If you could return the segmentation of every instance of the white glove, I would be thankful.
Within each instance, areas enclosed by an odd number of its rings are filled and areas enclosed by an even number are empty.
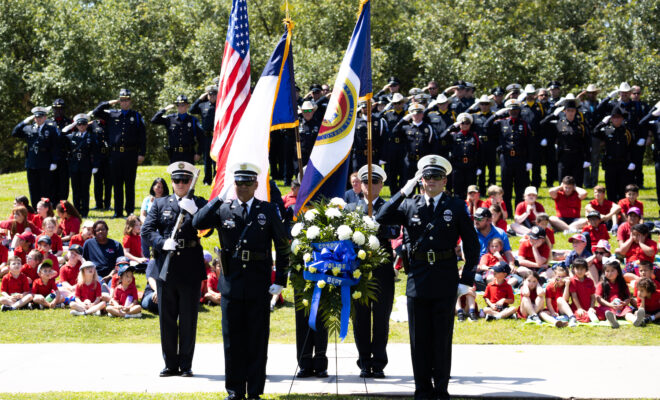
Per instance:
[[[558,116],[564,109],[564,107],[562,106],[560,107],[558,107],[554,110],[553,115]]]
[[[477,169],[476,171],[476,175],[478,176],[482,174],[482,170],[481,169]]]
[[[27,124],[31,122],[34,118],[34,115],[32,115],[28,117],[23,120],[23,123]]]
[[[66,126],[62,129],[62,132],[68,132],[76,126],[76,123],[74,122]]]
[[[613,98],[618,96],[618,90],[613,90],[615,91],[610,92],[608,95],[609,98]]]
[[[603,118],[602,122],[604,123],[608,123],[610,120],[611,116],[607,116]]]
[[[50,112],[52,110],[52,106],[47,106],[46,109],[47,112]]]
[[[50,171],[55,171],[57,168],[57,164],[53,163],[54,164],[50,164]]]
[[[386,161],[380,160],[378,162],[379,165],[383,165],[386,164]]]
[[[652,115],[656,117],[660,117],[660,106],[659,108],[656,104],[656,107],[654,111],[652,111]]]
[[[418,172],[414,177],[407,182],[401,190],[401,194],[402,193],[406,196],[410,196],[416,187],[420,176],[422,174]]]
[[[268,290],[271,295],[279,295],[282,291],[283,287],[280,285],[276,284],[272,284],[269,288],[269,290]]]
[[[403,120],[408,121],[412,120],[413,116],[412,114],[408,114],[403,117]]]
[[[637,142],[637,146],[645,146],[646,142],[646,140],[642,138],[640,138]]]
[[[456,122],[452,124],[454,128],[455,126],[457,129],[460,125],[460,123],[458,122]]]
[[[198,208],[193,200],[188,198],[184,198],[179,201],[179,207],[186,211],[190,214],[193,215],[197,212]]]
[[[165,251],[172,251],[176,250],[177,244],[175,240],[171,238],[168,238],[164,243],[162,249]]]
[[[583,164],[583,168],[587,168],[591,167],[591,163],[587,161],[584,161]]]
[[[540,145],[544,147],[547,146],[548,142],[547,143],[547,138],[546,140],[545,138],[541,140]]]
[[[92,170],[92,174],[96,174],[98,172],[98,168],[93,168]]]
[[[507,114],[509,110],[508,108],[503,108],[494,113],[498,116],[501,116]]]
[[[634,163],[630,163],[627,168],[629,171],[633,171],[635,169],[635,165]]]
[[[517,100],[522,103],[526,100],[527,95],[526,93],[522,93],[518,96]]]
[[[526,163],[526,171],[530,171],[532,169],[533,165],[532,163]]]
[[[470,289],[470,287],[464,284],[460,283],[459,282],[457,289],[457,297],[460,297],[468,293]]]

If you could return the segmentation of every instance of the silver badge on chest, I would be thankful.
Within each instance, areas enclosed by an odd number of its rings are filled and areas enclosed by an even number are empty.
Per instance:
[[[443,214],[443,219],[447,222],[453,221],[452,220],[453,218],[453,214],[451,210],[445,210]]]
[[[257,217],[257,221],[260,225],[264,226],[265,225],[267,220],[266,216],[263,213],[259,213]]]

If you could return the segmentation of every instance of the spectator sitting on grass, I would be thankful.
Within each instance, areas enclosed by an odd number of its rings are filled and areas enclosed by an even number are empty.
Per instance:
[[[594,282],[594,284],[598,284],[603,271],[603,263],[605,259],[611,257],[611,248],[609,242],[606,240],[599,240],[597,244],[594,249],[593,256],[586,258],[588,265],[588,275]]]
[[[650,262],[654,261],[657,250],[657,243],[651,237],[649,226],[645,224],[637,224],[632,227],[630,238],[621,245],[615,252],[615,253],[625,257],[626,264],[624,277],[627,283],[639,278],[636,269],[638,260],[646,260]]]
[[[639,187],[634,184],[630,184],[625,187],[625,198],[619,200],[618,205],[620,208],[621,212],[619,215],[619,221],[623,221],[624,217],[632,207],[638,208],[640,212],[640,218],[643,214],[644,207],[642,202],[638,200],[639,192]]]
[[[620,248],[627,241],[630,239],[632,226],[633,226],[641,222],[641,212],[639,208],[635,207],[631,207],[626,214],[627,218],[626,222],[619,225],[617,231],[617,240]]]
[[[583,258],[577,258],[572,261],[571,266],[573,275],[570,279],[569,286],[569,291],[571,298],[571,307],[576,317],[577,321],[581,323],[598,322],[598,318],[594,309],[595,303],[595,286],[594,281],[586,276],[588,269],[587,261]]]
[[[660,320],[660,291],[656,282],[649,278],[642,278],[638,285],[638,294],[636,297],[636,301],[639,307],[639,309],[632,319],[627,314],[626,319],[632,322],[634,326],[643,326],[652,322],[656,322]]]
[[[118,271],[120,282],[113,290],[113,295],[106,309],[109,315],[114,317],[133,318],[140,318],[142,309],[139,303],[138,293],[134,281],[133,275],[135,268],[129,264],[122,264]]]
[[[80,268],[75,294],[75,301],[70,303],[70,314],[75,316],[92,315],[100,316],[102,311],[106,306],[106,302],[102,300],[102,290],[95,264],[91,261],[85,261]]]
[[[560,264],[556,264],[553,268],[554,272],[554,278],[548,282],[546,289],[546,311],[549,317],[559,320],[567,321],[569,327],[573,327],[577,326],[577,321],[569,304],[570,298],[569,286],[570,282],[568,275],[568,270]]]
[[[498,320],[508,318],[515,318],[516,308],[510,306],[515,302],[513,288],[505,281],[511,270],[508,264],[504,262],[500,262],[493,270],[495,279],[487,285],[484,295],[484,299],[487,305],[484,309],[486,316],[486,321]]]
[[[123,246],[120,243],[112,239],[108,238],[108,225],[104,220],[99,220],[94,223],[93,229],[95,237],[85,242],[83,249],[83,258],[88,261],[92,261],[95,266],[95,270],[105,283],[110,280],[118,257],[124,256]],[[107,287],[103,290],[108,291]]]
[[[5,311],[17,310],[25,306],[33,299],[27,277],[21,273],[21,259],[12,255],[8,260],[9,268],[9,273],[4,276],[0,284],[0,310]]]
[[[544,213],[538,213],[536,217],[536,225],[540,227],[545,230],[546,236],[546,242],[551,251],[555,243],[555,235],[553,230],[548,226],[550,225],[549,220],[549,215],[543,212]]]
[[[630,291],[624,279],[619,262],[615,260],[605,262],[603,276],[600,282],[596,288],[596,299],[599,304],[595,309],[599,320],[607,320],[614,329],[618,328],[619,324],[617,318],[626,318],[626,315],[633,312],[629,306],[630,300]]]
[[[587,193],[584,189],[576,186],[575,179],[571,176],[565,176],[559,186],[549,189],[548,193],[555,203],[556,216],[550,216],[550,222],[554,229],[559,232],[572,233],[578,232],[587,222],[579,217],[582,209],[581,205],[581,201],[586,197]]]
[[[482,207],[490,208],[493,205],[497,205],[501,207],[503,217],[505,220],[509,218],[508,211],[506,208],[505,202],[503,200],[503,190],[500,186],[492,185],[488,187],[486,194],[488,198],[482,202]]]
[[[587,239],[584,233],[576,233],[567,240],[573,245],[573,249],[566,257],[562,263],[566,268],[572,265],[574,260],[578,258],[587,259],[593,255],[587,245]]]
[[[524,238],[520,242],[520,246],[518,252],[518,262],[520,266],[513,272],[524,279],[534,271],[546,280],[552,278],[553,274],[552,270],[547,267],[550,260],[550,249],[546,241],[545,230],[538,226],[534,226]]]
[[[602,186],[598,185],[594,187],[594,200],[590,201],[585,207],[585,214],[587,215],[593,211],[597,211],[601,216],[608,229],[612,229],[612,227],[618,225],[617,217],[622,208],[610,200],[606,199],[606,188]]]
[[[583,228],[582,232],[588,234],[590,238],[592,252],[595,250],[596,246],[600,240],[604,240],[609,241],[610,237],[606,224],[602,222],[601,215],[598,211],[590,211],[587,215],[588,224]]]
[[[536,201],[538,196],[537,189],[532,186],[528,186],[524,192],[524,201],[518,204],[515,209],[514,223],[511,224],[509,233],[520,235],[526,235],[535,224],[536,220],[536,215],[539,213],[544,213],[545,209],[540,203]]]
[[[33,282],[32,287],[33,303],[40,309],[48,308],[52,309],[54,308],[63,302],[63,298],[55,282],[55,277],[53,277],[52,262],[49,260],[44,260],[38,268],[38,273],[39,277]]]

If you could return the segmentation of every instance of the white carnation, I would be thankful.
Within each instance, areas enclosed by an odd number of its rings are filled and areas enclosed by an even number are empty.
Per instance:
[[[375,229],[376,227],[376,223],[372,218],[367,215],[366,215],[362,217],[363,221],[368,228],[371,229]]]
[[[337,236],[338,236],[339,240],[347,240],[351,238],[353,232],[351,228],[349,226],[345,225],[341,225],[337,228],[336,232]]]
[[[343,209],[347,204],[342,198],[336,197],[334,198],[332,198],[329,203],[329,206],[335,206],[340,208]]]
[[[320,228],[317,226],[312,226],[307,230],[306,237],[310,240],[312,240],[318,237],[320,233]]]
[[[291,230],[291,235],[294,237],[298,236],[301,232],[304,226],[304,224],[300,222],[294,224]]]
[[[374,235],[370,235],[368,241],[368,246],[373,250],[375,250],[379,248],[380,247],[380,243],[378,238]]]
[[[342,215],[340,210],[336,208],[327,208],[325,212],[325,214],[329,219],[341,217],[341,215]]]
[[[307,221],[313,221],[319,213],[318,210],[314,209],[311,209],[304,213],[304,219]]]
[[[300,243],[301,242],[297,239],[294,239],[292,242],[291,246],[291,250],[294,255],[296,255],[297,254]]]
[[[352,236],[352,240],[359,246],[361,246],[365,244],[366,239],[363,233],[359,231],[355,231]]]

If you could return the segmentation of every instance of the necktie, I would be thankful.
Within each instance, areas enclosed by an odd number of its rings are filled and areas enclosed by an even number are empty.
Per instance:
[[[433,213],[435,205],[434,202],[434,198],[429,198],[429,207]]]
[[[242,212],[242,218],[245,220],[247,217],[247,203],[242,203],[241,205],[243,209]]]

